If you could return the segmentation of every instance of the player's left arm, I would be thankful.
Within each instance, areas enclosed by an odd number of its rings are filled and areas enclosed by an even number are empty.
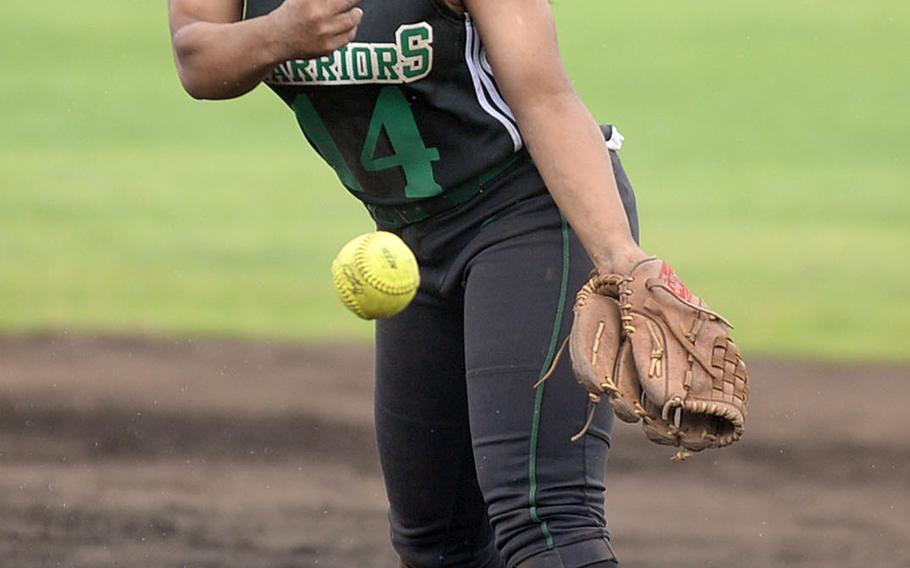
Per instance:
[[[464,4],[479,32],[498,83],[515,116],[528,148],[553,198],[577,234],[597,267],[602,273],[623,272],[645,255],[633,240],[617,188],[609,154],[596,121],[576,93],[567,76],[559,51],[554,19],[548,0],[464,0]]]

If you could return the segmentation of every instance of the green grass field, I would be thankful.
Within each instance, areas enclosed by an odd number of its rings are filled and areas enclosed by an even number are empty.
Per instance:
[[[900,0],[831,3],[820,0],[774,0],[762,3],[562,0],[555,4],[566,59],[579,91],[600,119],[618,123],[628,139],[623,157],[640,194],[645,249],[669,257],[686,281],[738,324],[737,339],[748,353],[835,358],[910,359],[910,266],[910,112],[906,111],[910,80],[902,57],[910,30],[910,4]],[[130,0],[96,7],[51,0],[37,4],[16,2],[0,24],[0,52],[5,53],[0,100],[0,331],[12,333],[52,330],[194,334],[311,339],[369,338],[372,327],[348,314],[333,295],[327,264],[345,240],[372,227],[367,216],[305,145],[289,112],[263,88],[241,101],[198,103],[184,95],[175,77],[168,42],[165,3]]]

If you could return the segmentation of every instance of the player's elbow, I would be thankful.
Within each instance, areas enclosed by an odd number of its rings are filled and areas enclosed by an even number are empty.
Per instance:
[[[209,93],[204,80],[203,74],[193,62],[195,57],[194,50],[181,38],[181,34],[177,33],[173,39],[173,48],[177,74],[181,84],[186,93],[195,99],[200,100],[210,98]]]
[[[178,61],[178,77],[185,92],[195,100],[221,100],[233,98],[243,94],[241,90],[233,87],[229,81],[220,80],[206,72],[198,70],[186,65],[181,65]]]
[[[514,97],[508,101],[511,107],[519,121],[520,125],[539,124],[548,120],[553,117],[563,117],[575,110],[577,106],[583,104],[575,91],[571,89],[565,89],[539,92],[523,97]]]
[[[218,82],[205,62],[204,54],[195,40],[189,29],[185,28],[175,33],[172,38],[173,51],[179,80],[186,93],[194,99],[201,100],[227,98],[223,93],[225,85]]]
[[[213,99],[212,94],[208,88],[204,84],[204,83],[191,73],[185,71],[178,66],[178,77],[185,92],[192,98],[198,100],[204,100]]]
[[[577,94],[572,85],[564,75],[556,75],[548,73],[537,73],[529,72],[511,77],[507,84],[502,85],[507,102],[513,110],[520,114],[528,113],[532,114],[537,111],[552,112],[577,98]]]

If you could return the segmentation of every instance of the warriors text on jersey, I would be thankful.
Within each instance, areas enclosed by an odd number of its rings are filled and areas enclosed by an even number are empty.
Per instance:
[[[334,168],[343,184],[370,207],[397,207],[439,195],[480,189],[480,182],[512,160],[524,146],[514,116],[499,91],[477,33],[468,15],[454,12],[441,0],[363,0],[359,5],[365,12],[354,41],[336,52],[320,58],[284,62],[274,70],[265,82],[293,108],[304,134],[321,156]],[[247,0],[247,18],[261,16],[275,9],[283,0]]]

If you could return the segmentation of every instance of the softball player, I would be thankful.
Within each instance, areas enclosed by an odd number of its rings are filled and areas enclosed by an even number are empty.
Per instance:
[[[379,451],[390,504],[391,539],[404,567],[616,567],[604,513],[605,470],[613,417],[604,407],[581,442],[568,441],[586,420],[588,398],[570,376],[570,365],[560,364],[557,377],[535,391],[532,387],[549,367],[560,342],[570,329],[572,297],[595,266],[605,272],[622,272],[646,255],[637,246],[637,223],[633,193],[616,154],[622,137],[610,127],[599,129],[567,79],[558,51],[553,17],[547,0],[247,0],[176,0],[170,0],[172,40],[181,81],[193,97],[215,99],[239,97],[264,80],[292,110],[310,144],[335,170],[344,187],[365,204],[379,228],[397,233],[413,248],[421,267],[422,286],[412,305],[397,317],[377,322],[375,419]]]

